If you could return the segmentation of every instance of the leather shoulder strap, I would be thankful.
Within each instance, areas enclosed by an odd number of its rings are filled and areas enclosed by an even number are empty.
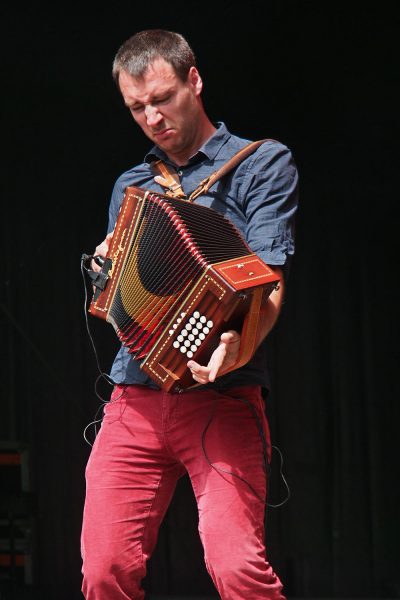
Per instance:
[[[255,152],[256,149],[264,143],[268,141],[277,141],[272,139],[264,139],[256,141],[250,143],[236,153],[219,169],[205,179],[201,181],[200,185],[192,192],[188,199],[189,202],[193,202],[197,197],[206,192],[220,179],[233,169],[241,162],[250,155]]]
[[[159,173],[159,175],[155,175],[154,180],[160,185],[166,189],[165,194],[169,196],[188,200],[189,202],[193,202],[196,198],[205,193],[220,179],[233,169],[265,142],[270,141],[275,142],[275,140],[267,138],[249,143],[243,148],[233,155],[222,167],[200,182],[199,186],[193,191],[189,198],[185,195],[177,173],[168,165],[161,160],[153,161],[152,168],[154,172]]]
[[[166,189],[165,195],[182,199],[186,199],[186,196],[182,187],[177,173],[168,165],[161,160],[153,161],[151,165],[154,172],[160,174],[154,176],[154,180],[160,185]]]

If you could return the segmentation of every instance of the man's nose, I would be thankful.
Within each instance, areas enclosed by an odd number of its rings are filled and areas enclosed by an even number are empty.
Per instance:
[[[161,113],[159,112],[157,108],[151,105],[147,105],[145,108],[145,113],[147,125],[150,127],[154,127],[156,125],[161,121],[162,117]]]

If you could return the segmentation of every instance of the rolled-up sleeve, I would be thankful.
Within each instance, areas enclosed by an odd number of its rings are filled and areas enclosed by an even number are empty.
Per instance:
[[[285,146],[277,142],[267,142],[260,147],[247,164],[247,171],[243,179],[241,190],[243,209],[246,219],[246,238],[251,249],[270,265],[283,266],[287,264],[288,260],[294,253],[295,231],[295,215],[298,204],[298,172],[291,151]]]
[[[113,189],[109,206],[108,222],[107,233],[112,232],[115,226],[118,216],[123,199],[125,190],[125,183],[121,176],[116,182]]]

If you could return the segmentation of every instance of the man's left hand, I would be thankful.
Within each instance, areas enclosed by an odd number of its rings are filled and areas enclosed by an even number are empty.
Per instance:
[[[230,330],[221,335],[220,342],[218,346],[211,356],[207,366],[202,366],[192,360],[188,361],[187,365],[192,373],[193,379],[199,383],[204,384],[214,382],[219,372],[224,372],[235,364],[238,357],[240,345],[240,334],[234,330]]]

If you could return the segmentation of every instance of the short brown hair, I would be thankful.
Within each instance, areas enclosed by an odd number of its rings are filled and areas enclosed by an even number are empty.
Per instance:
[[[149,65],[153,63],[157,58],[161,58],[171,65],[178,76],[182,81],[186,81],[189,71],[192,66],[196,66],[196,59],[193,51],[186,40],[181,34],[169,31],[158,29],[149,29],[137,33],[125,41],[118,50],[114,59],[112,70],[112,76],[118,86],[118,83],[120,71],[123,70],[135,78],[139,78],[144,75]]]

